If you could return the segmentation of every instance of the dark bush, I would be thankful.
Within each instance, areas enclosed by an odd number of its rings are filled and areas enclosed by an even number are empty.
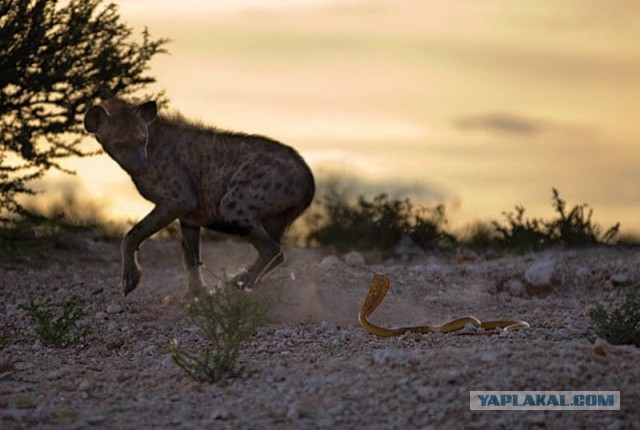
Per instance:
[[[369,200],[361,196],[356,203],[350,203],[345,197],[334,190],[330,190],[325,196],[318,209],[309,219],[310,231],[307,237],[307,242],[323,245],[332,245],[341,250],[352,249],[374,249],[385,250],[397,245],[404,236],[408,236],[419,246],[424,249],[431,249],[452,245],[455,241],[454,237],[443,230],[446,223],[444,207],[440,205],[434,209],[415,207],[409,199],[399,200],[390,198],[385,194],[380,194]]]
[[[600,305],[592,309],[588,314],[595,326],[595,333],[612,344],[631,344],[640,347],[640,301],[636,292],[631,292],[627,296],[621,306],[613,308],[608,311]]]

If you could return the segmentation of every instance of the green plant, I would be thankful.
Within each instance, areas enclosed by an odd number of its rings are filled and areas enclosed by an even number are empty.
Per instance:
[[[60,315],[56,317],[52,309],[36,302],[32,297],[28,303],[20,305],[20,308],[24,310],[37,321],[36,333],[44,345],[50,346],[56,348],[62,348],[79,343],[91,332],[91,327],[87,325],[77,327],[77,323],[88,314],[80,308],[78,300],[72,300],[63,304]]]
[[[34,399],[28,395],[24,394],[19,394],[15,396],[14,401],[15,407],[18,408],[22,409],[31,408],[35,407],[36,403]]]
[[[6,347],[9,343],[9,337],[8,333],[4,331],[0,331],[0,348],[2,349]]]
[[[190,353],[184,350],[175,338],[170,345],[172,360],[191,378],[199,381],[216,382],[235,375],[242,369],[237,366],[237,360],[241,345],[253,336],[257,329],[265,322],[268,309],[268,305],[257,301],[248,294],[231,287],[227,286],[213,293],[203,293],[187,301],[185,305],[185,310],[190,321],[200,328],[209,345],[198,353]]]
[[[444,206],[438,206],[434,209],[428,208],[419,208],[413,205],[409,199],[399,200],[390,198],[385,194],[380,194],[369,200],[360,195],[356,203],[350,203],[345,196],[330,188],[318,210],[309,219],[310,229],[307,239],[307,243],[317,243],[321,245],[332,245],[341,250],[350,249],[389,249],[399,243],[403,236],[409,236],[419,246],[424,249],[444,247],[456,242],[454,237],[443,230],[446,225]]]
[[[63,409],[54,412],[53,417],[56,423],[62,423],[74,420],[77,416],[77,415],[74,411],[67,409]]]
[[[640,300],[636,292],[629,292],[620,306],[607,311],[603,306],[599,305],[590,310],[588,314],[594,324],[596,334],[612,344],[631,344],[640,347]]]

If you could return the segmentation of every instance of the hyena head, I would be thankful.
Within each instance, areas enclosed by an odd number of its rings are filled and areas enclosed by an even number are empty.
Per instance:
[[[143,174],[148,165],[147,155],[148,133],[148,125],[156,119],[157,113],[157,105],[153,100],[139,105],[132,105],[119,100],[110,100],[102,106],[94,105],[85,113],[84,122],[85,129],[90,133],[94,134],[97,140],[110,157],[114,159],[120,166],[132,176]]]

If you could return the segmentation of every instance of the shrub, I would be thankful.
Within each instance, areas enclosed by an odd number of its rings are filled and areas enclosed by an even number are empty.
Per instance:
[[[36,333],[44,345],[50,346],[56,348],[61,348],[80,343],[91,331],[91,327],[87,325],[81,327],[77,327],[78,322],[88,314],[80,308],[78,300],[72,300],[63,304],[60,316],[55,317],[52,309],[36,302],[32,297],[28,303],[20,305],[20,308],[24,310],[37,321]]]
[[[593,210],[589,208],[587,204],[575,205],[567,214],[566,207],[566,202],[560,198],[558,190],[553,187],[553,205],[556,211],[559,215],[557,219],[552,221],[547,224],[548,234],[552,240],[571,247],[591,245],[599,243],[609,243],[617,234],[619,230],[619,223],[613,226],[606,231],[604,235],[600,235],[601,229],[599,225],[595,224],[591,221]]]
[[[494,246],[497,238],[497,234],[493,224],[489,222],[477,221],[466,226],[459,234],[459,241],[469,247],[479,249],[486,249]]]
[[[595,326],[596,334],[612,344],[631,344],[640,347],[640,301],[636,292],[631,292],[626,297],[621,306],[612,309],[608,311],[600,305],[590,310],[588,314]]]
[[[589,208],[587,204],[577,205],[570,210],[566,211],[566,202],[560,198],[558,190],[553,187],[552,192],[553,207],[558,217],[548,221],[538,218],[525,218],[525,208],[517,205],[514,212],[503,213],[507,221],[504,225],[496,221],[492,223],[497,235],[496,244],[502,247],[520,251],[537,250],[555,244],[560,244],[570,247],[578,247],[612,242],[619,230],[619,224],[614,225],[601,235],[601,226],[592,222],[593,210]]]
[[[185,311],[191,322],[200,328],[210,346],[205,347],[200,353],[190,353],[181,348],[177,340],[173,340],[170,346],[172,359],[188,376],[195,380],[209,382],[216,382],[235,375],[242,369],[237,366],[237,360],[241,345],[253,336],[256,331],[265,321],[268,308],[266,304],[258,302],[247,293],[228,286],[214,293],[205,293],[187,301],[185,305]]]
[[[390,198],[385,194],[380,194],[369,200],[361,195],[355,204],[351,203],[342,195],[330,189],[320,204],[319,210],[309,218],[310,231],[307,237],[307,243],[317,243],[321,245],[332,245],[341,250],[352,249],[389,249],[399,243],[403,236],[409,236],[419,246],[424,249],[443,247],[455,242],[454,237],[444,231],[446,220],[444,206],[439,206],[434,209],[424,208],[416,208],[409,199],[399,200]]]
[[[521,206],[516,206],[515,212],[504,212],[503,215],[506,219],[506,224],[501,224],[496,221],[491,222],[497,235],[496,242],[498,246],[523,252],[527,250],[538,250],[549,244],[549,236],[543,220],[534,218],[525,218],[525,208]]]

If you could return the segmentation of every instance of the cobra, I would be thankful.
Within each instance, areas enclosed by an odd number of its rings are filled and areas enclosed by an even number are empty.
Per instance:
[[[399,336],[409,332],[422,334],[433,333],[445,333],[457,331],[464,329],[469,324],[486,331],[471,333],[460,333],[463,334],[473,334],[480,335],[493,333],[498,329],[505,331],[513,331],[525,329],[529,327],[528,323],[524,321],[516,319],[502,319],[482,322],[477,318],[473,316],[466,316],[455,319],[442,325],[428,325],[407,327],[389,328],[385,328],[372,323],[367,319],[377,308],[383,300],[389,290],[390,282],[387,276],[380,274],[374,274],[370,286],[368,293],[362,305],[358,315],[359,324],[369,333],[382,337]]]

